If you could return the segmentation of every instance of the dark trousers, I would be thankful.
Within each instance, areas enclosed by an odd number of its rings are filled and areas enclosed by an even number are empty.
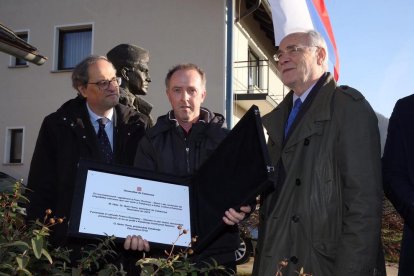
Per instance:
[[[414,233],[411,229],[410,230],[408,225],[404,225],[403,239],[401,243],[401,249],[400,254],[399,269],[398,276],[412,276],[414,272]]]

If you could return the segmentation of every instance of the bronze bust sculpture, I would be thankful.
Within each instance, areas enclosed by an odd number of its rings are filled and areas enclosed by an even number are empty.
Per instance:
[[[151,81],[148,64],[149,60],[149,53],[147,50],[132,44],[119,44],[107,53],[107,57],[113,64],[117,72],[117,76],[122,78],[122,82],[120,86],[120,103],[134,108],[143,115],[143,117],[147,122],[148,126],[152,126],[153,122],[150,113],[152,109],[152,105],[140,97],[142,95],[146,95],[148,92],[148,86]]]

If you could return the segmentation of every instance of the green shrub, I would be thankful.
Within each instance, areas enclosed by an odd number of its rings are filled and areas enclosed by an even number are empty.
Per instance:
[[[65,218],[60,218],[53,216],[53,211],[49,209],[45,210],[44,220],[31,223],[25,223],[25,210],[23,206],[29,201],[21,192],[24,188],[19,180],[11,191],[0,192],[0,276],[13,275],[66,275],[77,276],[90,274],[99,276],[116,275],[126,275],[122,265],[117,266],[111,262],[117,254],[113,249],[115,237],[108,237],[95,244],[89,245],[87,250],[82,250],[80,259],[72,264],[69,257],[70,250],[59,247],[53,248],[48,241],[51,230],[55,224],[65,223]],[[174,253],[174,243],[165,258],[141,258],[136,264],[141,267],[141,275],[207,275],[214,270],[227,274],[223,267],[214,262],[202,268],[195,267],[188,257],[191,252],[190,248]],[[178,238],[187,232],[178,226],[179,233]]]

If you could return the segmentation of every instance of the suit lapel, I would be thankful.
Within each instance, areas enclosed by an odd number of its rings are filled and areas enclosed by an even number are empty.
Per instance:
[[[93,127],[89,117],[87,109],[85,104],[76,114],[76,118],[75,119],[78,125],[74,129],[76,135],[78,140],[85,144],[92,154],[92,156],[96,156],[96,157],[100,156],[100,151],[99,151],[97,138],[95,130]]]
[[[305,110],[301,110],[303,113],[293,127],[292,131],[285,142],[285,149],[288,149],[293,146],[302,141],[306,138],[323,131],[323,122],[326,121],[331,120],[332,108],[331,104],[333,95],[332,91],[334,91],[336,85],[334,81],[330,76],[328,78],[321,88],[318,90],[314,91],[314,97],[307,107],[306,105]]]
[[[298,115],[299,117],[297,122],[295,122],[287,139],[284,139],[284,127],[293,103],[293,93],[292,91],[288,93],[283,101],[271,112],[263,117],[263,124],[267,130],[270,138],[273,142],[283,148],[288,149],[293,146],[302,141],[307,137],[314,135],[316,133],[320,133],[323,129],[323,121],[330,120],[332,115],[331,105],[334,89],[335,91],[336,84],[331,75],[327,74],[321,81],[321,82],[315,91],[313,97],[308,106],[304,106],[304,110],[299,111],[303,113]]]

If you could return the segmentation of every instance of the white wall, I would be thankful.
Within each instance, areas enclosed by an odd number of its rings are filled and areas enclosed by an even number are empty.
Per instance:
[[[274,46],[274,42],[269,40],[260,28],[259,24],[254,20],[252,16],[248,16],[239,23],[235,24],[234,31],[234,71],[233,82],[235,93],[246,93],[248,81],[248,62],[242,63],[236,63],[239,61],[248,61],[248,48],[250,47],[258,56],[260,60],[267,60],[268,68],[265,66],[261,67],[263,86],[262,88],[274,99],[279,103],[283,99],[286,89],[277,74],[276,64],[273,58],[276,49]],[[248,108],[244,105],[246,104],[240,105],[236,100],[234,106],[234,115],[233,119],[235,123],[244,115]],[[245,68],[236,68],[237,66],[241,67],[245,66]],[[261,114],[265,115],[264,109]]]
[[[30,30],[30,43],[38,48],[40,53],[50,58],[42,67],[31,64],[26,68],[8,68],[10,56],[0,52],[0,74],[1,78],[0,93],[2,99],[0,103],[0,170],[18,178],[26,179],[31,159],[41,122],[46,115],[54,111],[65,101],[75,96],[76,92],[71,88],[70,77],[72,72],[54,72],[54,35],[56,26],[86,23],[93,23],[93,54],[105,55],[111,48],[121,43],[131,43],[150,50],[150,73],[152,80],[146,99],[154,105],[153,113],[154,117],[164,114],[170,107],[165,96],[164,78],[167,71],[174,64],[184,62],[194,62],[205,70],[207,75],[207,97],[205,105],[213,110],[224,114],[225,66],[225,0],[206,1],[202,0],[125,0],[121,1],[101,0],[39,0],[35,1],[19,0],[0,0],[0,16],[2,23],[14,30]],[[25,126],[25,141],[24,164],[11,166],[4,163],[5,127]]]

